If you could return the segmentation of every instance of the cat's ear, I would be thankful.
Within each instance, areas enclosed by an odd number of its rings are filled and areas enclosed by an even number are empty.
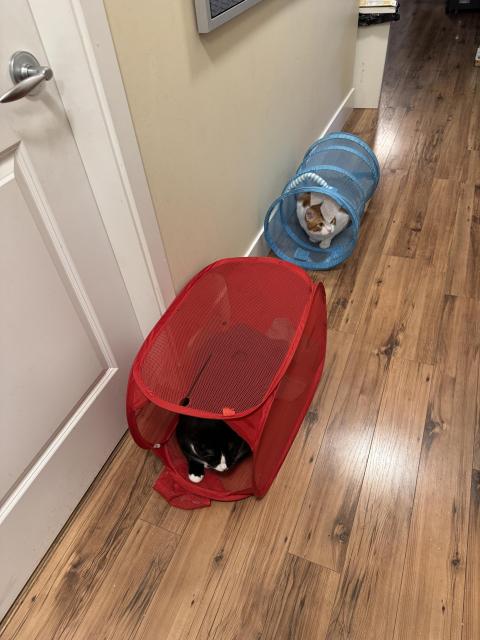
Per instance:
[[[310,197],[311,199],[310,193],[302,192],[304,193],[301,193],[297,194],[296,198],[298,202],[300,202],[303,206],[307,207],[310,203]]]
[[[320,204],[314,204],[316,205],[311,205],[310,208],[317,216],[323,217],[322,209]]]

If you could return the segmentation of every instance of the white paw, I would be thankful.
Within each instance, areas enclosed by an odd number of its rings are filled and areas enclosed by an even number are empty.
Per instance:
[[[189,480],[194,483],[199,483],[203,480],[204,476],[198,476],[194,474],[189,474]]]
[[[224,455],[222,453],[221,457],[220,464],[215,467],[215,470],[221,472],[225,471],[227,468],[226,460]]]

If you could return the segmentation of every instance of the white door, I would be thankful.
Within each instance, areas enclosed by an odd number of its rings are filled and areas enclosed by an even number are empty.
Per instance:
[[[0,106],[0,552],[0,619],[5,613],[125,430],[124,394],[129,365],[141,339],[141,333],[86,176],[54,80],[42,83],[41,92]],[[10,55],[19,50],[29,51],[44,65],[48,64],[27,0],[0,0],[0,96],[13,86],[8,70]]]

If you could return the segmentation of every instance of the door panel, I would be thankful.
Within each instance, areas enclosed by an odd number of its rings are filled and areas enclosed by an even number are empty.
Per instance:
[[[41,203],[34,192],[32,177],[23,175],[18,161],[19,151],[17,147],[5,153],[0,160],[0,209],[3,213],[0,217],[0,271],[9,276],[4,281],[3,299],[9,302],[4,306],[0,342],[0,352],[7,371],[4,392],[6,399],[1,408],[1,422],[7,425],[15,437],[7,437],[3,448],[6,464],[0,466],[0,500],[73,410],[107,365],[98,348],[88,333],[72,300],[72,291],[66,287],[57,266],[53,260],[43,238],[48,235],[39,210]],[[43,237],[40,231],[43,225]]]
[[[33,96],[0,106],[0,298],[2,306],[0,321],[0,618],[6,611],[54,539],[125,430],[124,395],[129,366],[142,337],[87,178],[54,79]],[[27,0],[0,0],[0,95],[12,85],[7,69],[11,54],[21,49],[30,51],[43,64],[48,64]]]

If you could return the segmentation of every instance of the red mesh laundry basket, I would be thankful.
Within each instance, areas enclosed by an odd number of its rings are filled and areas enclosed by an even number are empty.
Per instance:
[[[166,464],[154,486],[172,505],[186,509],[208,506],[211,500],[237,500],[252,495],[262,497],[271,485],[287,453],[308,408],[321,376],[326,347],[326,305],[323,285],[315,285],[301,268],[272,258],[221,259],[196,275],[175,300],[146,339],[133,364],[127,392],[127,418],[132,435],[139,446],[153,450]],[[204,480],[199,485],[189,482],[186,461],[174,436],[179,414],[224,420],[250,445],[253,454],[227,472],[221,473],[207,469]]]

